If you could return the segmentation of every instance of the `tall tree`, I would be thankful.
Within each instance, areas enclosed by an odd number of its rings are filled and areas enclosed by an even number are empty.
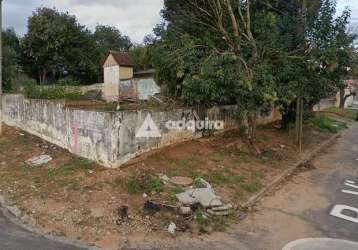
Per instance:
[[[14,85],[13,81],[19,73],[20,69],[19,60],[19,52],[20,54],[19,45],[19,40],[14,30],[12,29],[8,29],[2,32],[2,67],[3,65],[2,72],[2,77],[4,90],[7,91],[11,89]]]
[[[83,82],[96,81],[98,73],[98,57],[96,49],[96,44],[92,38],[92,34],[83,26],[78,23],[76,17],[72,16],[67,13],[59,13],[56,9],[44,8],[38,8],[28,20],[28,32],[22,41],[21,46],[23,53],[23,59],[25,71],[40,82],[40,84],[46,83],[50,79],[58,79],[70,75],[78,78]]]
[[[97,25],[95,29],[95,31],[93,35],[101,55],[103,57],[107,54],[109,50],[122,51],[128,51],[133,45],[129,37],[122,34],[116,27],[103,25]]]

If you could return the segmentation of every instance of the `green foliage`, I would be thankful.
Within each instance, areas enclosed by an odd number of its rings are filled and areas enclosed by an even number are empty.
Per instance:
[[[55,85],[51,86],[40,86],[31,84],[27,84],[24,91],[26,97],[32,99],[56,99],[77,100],[81,100],[85,99],[85,97],[82,92],[80,88],[74,87],[59,86]]]
[[[158,177],[155,177],[149,174],[148,173],[135,171],[131,173],[129,177],[124,182],[124,184],[127,190],[130,194],[139,194],[155,192],[163,192],[164,190],[164,185]]]
[[[135,69],[138,70],[145,70],[153,68],[153,46],[149,44],[147,45],[137,45],[132,48],[131,47],[130,54],[133,58],[135,63]]]
[[[101,25],[97,25],[94,32],[93,37],[97,45],[98,45],[98,49],[102,58],[107,54],[109,50],[122,51],[127,51],[133,46],[131,41],[129,37],[121,34],[121,33],[117,28],[113,26]]]
[[[63,86],[76,86],[80,85],[80,81],[70,76],[62,78],[61,77],[58,81],[57,79],[56,85]]]
[[[342,130],[347,128],[347,126],[344,122],[340,122],[333,119],[329,117],[322,115],[315,115],[314,117],[310,119],[311,124],[315,127],[322,131],[326,132],[337,133]]]

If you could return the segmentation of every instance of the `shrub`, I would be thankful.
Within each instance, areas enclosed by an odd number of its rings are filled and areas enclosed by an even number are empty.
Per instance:
[[[63,86],[76,86],[80,85],[80,81],[74,78],[69,76],[70,77],[66,77],[59,79],[56,83],[56,85]]]

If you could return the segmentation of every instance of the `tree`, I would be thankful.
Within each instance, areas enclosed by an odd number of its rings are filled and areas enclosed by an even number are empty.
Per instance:
[[[14,83],[13,81],[19,73],[20,68],[19,61],[19,40],[14,30],[12,29],[8,29],[2,32],[2,36],[3,40],[2,44],[3,62],[2,60],[3,67],[2,72],[3,70],[3,86],[5,91],[9,91],[13,87]]]
[[[207,105],[219,103],[234,103],[238,104],[243,114],[248,117],[249,127],[249,139],[254,146],[256,135],[256,122],[259,110],[262,106],[272,106],[277,99],[277,95],[273,61],[280,57],[282,49],[280,41],[281,32],[279,28],[280,20],[280,15],[269,6],[262,1],[248,1],[230,0],[210,1],[198,0],[193,1],[183,0],[179,1],[167,0],[162,14],[167,23],[167,30],[158,46],[155,57],[159,81],[166,83],[172,93],[183,98],[192,104]]]
[[[98,74],[98,56],[95,43],[89,30],[79,24],[75,16],[72,16],[67,13],[59,13],[56,9],[44,8],[38,8],[28,20],[28,32],[23,39],[21,43],[21,49],[23,53],[23,58],[24,70],[31,76],[38,80],[42,84],[46,83],[49,79],[54,80],[71,75],[86,83],[97,80]]]
[[[103,25],[97,25],[95,29],[95,31],[93,35],[99,50],[102,58],[107,54],[109,50],[122,51],[129,51],[129,50],[133,45],[128,36],[122,35],[122,34],[116,27]]]

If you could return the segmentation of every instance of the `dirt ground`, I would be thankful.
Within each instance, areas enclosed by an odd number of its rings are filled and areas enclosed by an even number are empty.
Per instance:
[[[258,158],[239,136],[239,131],[233,130],[217,136],[183,143],[162,149],[142,160],[119,169],[106,169],[91,162],[74,156],[68,152],[31,135],[10,127],[5,127],[5,136],[0,138],[0,193],[4,195],[23,211],[31,221],[35,225],[45,232],[84,241],[105,249],[118,249],[130,242],[151,238],[161,239],[170,238],[167,229],[170,222],[175,222],[178,227],[177,237],[194,237],[199,234],[205,234],[217,231],[224,231],[227,225],[240,221],[240,213],[221,218],[204,218],[200,209],[193,215],[185,217],[178,215],[170,209],[177,204],[175,194],[182,192],[181,188],[164,185],[157,176],[165,173],[168,177],[179,176],[190,177],[194,179],[203,178],[210,183],[226,203],[232,203],[236,209],[252,195],[260,190],[300,157],[292,138],[285,132],[278,130],[272,124],[258,129],[258,146],[264,152]],[[304,130],[304,150],[309,151],[332,134],[321,132],[307,125]],[[50,154],[54,160],[42,167],[29,167],[23,161],[40,154]],[[147,213],[142,208],[147,200],[166,205],[159,213]],[[121,212],[122,206],[128,206],[129,218],[123,219]]]

